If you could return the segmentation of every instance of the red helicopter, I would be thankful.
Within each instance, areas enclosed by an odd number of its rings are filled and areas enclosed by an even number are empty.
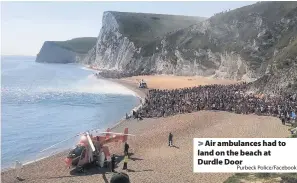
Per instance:
[[[70,168],[74,166],[77,171],[83,171],[85,166],[93,163],[103,168],[105,161],[110,162],[111,160],[109,149],[106,144],[114,142],[122,142],[122,143],[126,142],[129,136],[136,136],[128,133],[128,128],[124,128],[124,133],[119,133],[111,132],[109,127],[106,132],[97,132],[97,130],[91,130],[103,135],[92,136],[89,131],[78,134],[68,139],[64,140],[45,149],[39,152],[45,151],[61,143],[71,139],[75,137],[80,136],[80,140],[74,149],[71,150],[65,160],[66,165]]]

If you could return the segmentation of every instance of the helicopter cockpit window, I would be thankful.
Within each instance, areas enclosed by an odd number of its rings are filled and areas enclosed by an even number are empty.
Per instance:
[[[74,150],[74,154],[78,155],[82,155],[81,154],[84,149],[84,146],[77,146]]]
[[[69,156],[74,157],[72,158],[80,156],[85,148],[84,146],[78,145],[69,153]]]

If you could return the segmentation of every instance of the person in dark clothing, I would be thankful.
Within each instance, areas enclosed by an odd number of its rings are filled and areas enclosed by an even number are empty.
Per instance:
[[[114,154],[113,153],[111,160],[111,171],[114,172],[116,171],[114,170],[115,168],[116,159]]]
[[[127,155],[128,155],[129,146],[127,142],[125,142],[124,149],[124,154]]]
[[[167,145],[171,147],[172,145],[173,136],[171,132],[169,134],[169,145]]]
[[[143,120],[143,119],[139,113],[138,114],[137,119],[139,120]]]
[[[137,118],[137,114],[136,111],[133,110],[132,114],[134,119]]]
[[[110,183],[130,183],[129,177],[128,174],[121,172],[122,173],[117,173],[113,174],[110,180]]]
[[[283,125],[285,125],[285,119],[282,115],[281,120]]]
[[[128,158],[128,154],[125,154],[124,159],[123,170],[126,170],[127,168]]]

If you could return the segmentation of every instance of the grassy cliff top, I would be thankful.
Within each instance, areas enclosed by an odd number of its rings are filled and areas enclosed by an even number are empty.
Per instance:
[[[129,38],[132,41],[138,46],[141,46],[148,43],[155,39],[163,37],[167,33],[169,33],[179,29],[182,29],[190,26],[191,25],[196,24],[206,19],[202,17],[195,17],[176,15],[157,14],[141,13],[120,12],[108,11],[113,15],[117,21],[120,27],[120,31],[124,36]]]
[[[241,21],[245,19],[248,16],[258,15],[262,17],[265,17],[265,21],[269,22],[269,23],[281,20],[281,19],[297,7],[297,2],[295,1],[276,1],[274,2],[259,2],[239,8],[233,10],[226,13],[218,13],[214,16],[210,18],[213,22],[218,24],[223,23],[230,23],[235,20]]]
[[[88,52],[89,50],[95,46],[97,39],[96,37],[83,37],[79,38],[75,38],[70,40],[64,41],[50,41],[53,43],[59,46],[68,50],[70,50],[74,52],[84,54]]]

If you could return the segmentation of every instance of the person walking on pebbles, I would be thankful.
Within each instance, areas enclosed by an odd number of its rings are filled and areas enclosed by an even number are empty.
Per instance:
[[[127,168],[128,158],[128,154],[126,152],[125,154],[123,168],[123,170],[126,170]]]
[[[130,183],[130,180],[128,174],[122,172],[120,173],[114,173],[111,178],[110,181],[110,183]]]
[[[173,136],[171,132],[169,134],[169,141],[168,146],[172,147],[173,143],[172,144],[173,138]]]
[[[16,179],[21,180],[20,175],[22,171],[23,165],[20,161],[17,160],[15,163],[15,169],[16,175]]]
[[[127,142],[125,142],[124,149],[124,155],[126,155],[127,154],[128,156],[129,146]]]
[[[115,169],[116,158],[114,154],[113,154],[111,158],[111,171],[114,172],[115,172],[114,168]]]

